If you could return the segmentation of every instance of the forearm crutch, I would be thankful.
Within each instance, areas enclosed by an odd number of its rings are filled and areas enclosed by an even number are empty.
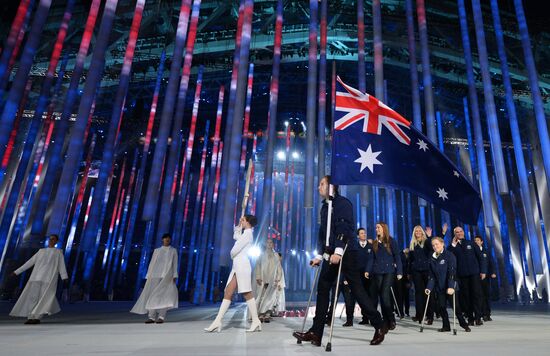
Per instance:
[[[344,306],[341,310],[341,312],[339,316],[339,319],[341,319],[344,311],[345,309],[345,308]]]
[[[309,312],[309,310],[311,303],[313,293],[317,284],[318,276],[319,276],[321,267],[316,267],[313,284],[311,288],[311,291],[309,297],[308,302],[303,320],[301,331],[303,334],[305,327],[306,322]],[[298,339],[297,343],[301,345],[302,341]]]
[[[341,310],[339,317],[339,319],[341,319],[344,311],[346,307],[344,306]],[[346,300],[345,293],[346,293],[344,290],[344,300]],[[345,284],[344,284],[342,288],[345,288]]]
[[[397,313],[402,320],[403,317],[400,310],[399,309],[399,305],[398,305],[396,297],[392,286],[390,286],[390,288],[394,303],[398,313]]]
[[[339,282],[336,284],[336,289],[333,304],[334,308],[331,317],[329,340],[326,346],[325,351],[330,352],[332,348],[331,342],[333,334],[334,322],[334,318],[337,305],[339,290],[340,282],[339,284],[340,279],[343,260],[347,247],[347,243],[346,243],[339,263],[338,270],[337,279],[335,279]]]
[[[424,313],[421,321],[420,332],[423,332],[424,326],[424,321],[426,316],[429,303],[431,293],[429,293],[428,295],[427,293],[427,298]]]
[[[452,296],[453,300],[453,335],[457,335],[456,322],[456,296],[456,289]]]

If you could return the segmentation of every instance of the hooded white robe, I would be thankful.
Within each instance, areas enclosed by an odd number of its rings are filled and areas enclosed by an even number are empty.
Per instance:
[[[13,272],[18,275],[34,266],[32,273],[22,293],[9,315],[17,317],[29,317],[33,319],[38,319],[43,315],[49,315],[54,314],[60,311],[60,307],[55,295],[57,287],[58,273],[64,281],[68,277],[63,254],[61,250],[56,248],[42,248],[24,264]]]
[[[277,314],[286,310],[286,301],[285,290],[286,286],[284,272],[282,268],[281,269],[281,280],[279,281],[276,296],[277,301],[275,306],[274,309],[275,313]]]
[[[234,229],[234,233],[233,238],[235,242],[230,254],[233,261],[232,268],[227,280],[226,287],[235,275],[237,280],[238,293],[244,293],[252,291],[251,277],[252,273],[251,265],[249,260],[248,253],[253,241],[253,229],[246,229],[243,231],[240,227],[236,226]]]
[[[277,303],[277,293],[282,273],[282,269],[278,255],[272,251],[265,251],[258,260],[255,267],[255,276],[256,280],[261,280],[261,285],[255,284],[256,288],[256,293],[255,293],[258,311],[260,315],[273,311]]]
[[[164,246],[155,249],[146,275],[146,282],[142,292],[136,303],[130,312],[138,314],[147,314],[150,310],[170,309],[178,308],[178,291],[173,278],[178,278],[178,257],[176,249],[170,246]]]

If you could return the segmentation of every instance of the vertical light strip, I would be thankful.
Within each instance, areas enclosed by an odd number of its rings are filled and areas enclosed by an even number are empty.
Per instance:
[[[58,180],[58,174],[62,167],[63,156],[62,152],[66,136],[69,126],[69,121],[74,105],[78,98],[78,88],[84,65],[86,59],[99,10],[101,4],[101,0],[93,0],[90,9],[84,29],[84,33],[80,44],[67,94],[63,106],[61,117],[58,122],[53,142],[47,153],[46,159],[48,169],[46,171],[38,199],[34,202],[36,212],[33,221],[31,232],[34,235],[42,235],[43,231],[44,219],[51,193]]]

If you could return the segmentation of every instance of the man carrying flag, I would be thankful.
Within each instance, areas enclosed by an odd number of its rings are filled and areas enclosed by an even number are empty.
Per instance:
[[[361,282],[361,277],[363,270],[359,263],[358,241],[355,237],[355,229],[352,203],[347,199],[339,195],[337,186],[332,186],[334,194],[329,194],[329,186],[331,186],[331,176],[325,176],[320,180],[318,189],[320,196],[323,201],[320,214],[321,221],[318,238],[318,251],[324,251],[323,255],[315,256],[310,262],[311,267],[320,266],[321,270],[317,287],[317,294],[315,314],[312,327],[306,332],[294,332],[293,336],[300,342],[305,341],[311,342],[314,346],[321,346],[324,328],[327,321],[327,313],[329,306],[329,299],[330,291],[335,282],[339,280],[339,264],[342,263],[341,271],[351,290],[353,296],[365,313],[371,324],[376,329],[370,344],[375,345],[382,343],[388,330],[388,324],[384,322],[373,301],[368,295]],[[327,226],[331,228],[327,234]],[[327,345],[327,351],[331,348]]]
[[[333,149],[331,170],[334,184],[345,185],[357,185],[368,184],[393,187],[413,193],[447,211],[465,223],[476,224],[482,203],[478,192],[452,162],[406,119],[373,96],[361,92],[345,84],[337,77],[333,138]]]
[[[375,98],[346,85],[338,77],[333,131],[331,176],[324,177],[319,184],[319,192],[323,201],[319,239],[324,251],[324,256],[317,256],[309,263],[313,266],[322,264],[317,290],[316,311],[313,326],[306,332],[293,332],[299,342],[308,341],[320,347],[328,306],[328,294],[331,286],[339,278],[338,265],[342,262],[342,271],[361,307],[367,310],[368,317],[376,331],[370,345],[380,344],[388,330],[387,321],[383,321],[361,285],[358,272],[361,268],[357,263],[357,243],[353,237],[353,207],[350,201],[337,194],[337,185],[348,185],[369,184],[390,186],[412,192],[448,211],[467,223],[476,223],[481,205],[479,195],[475,189],[449,160],[403,117]],[[330,187],[334,187],[335,195],[329,194]]]

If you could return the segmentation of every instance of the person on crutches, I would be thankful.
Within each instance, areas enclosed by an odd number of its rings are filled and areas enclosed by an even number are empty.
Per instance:
[[[379,345],[383,340],[387,330],[380,314],[362,286],[360,278],[363,269],[358,262],[358,245],[355,234],[353,211],[353,206],[349,200],[339,195],[337,186],[332,186],[330,190],[334,195],[329,194],[330,176],[324,176],[319,183],[318,189],[323,202],[321,209],[321,222],[318,239],[319,243],[318,251],[324,251],[323,256],[319,255],[314,257],[310,262],[311,267],[321,265],[317,289],[317,296],[315,314],[312,327],[306,332],[297,331],[292,334],[299,342],[308,341],[317,347],[321,345],[329,304],[330,290],[337,279],[340,270],[351,289],[353,295],[361,307],[367,312],[369,320],[375,329],[374,335],[371,341],[371,345]],[[327,345],[327,351],[331,350],[330,341]]]
[[[456,301],[458,290],[458,284],[456,280],[456,258],[453,253],[445,249],[444,240],[439,237],[434,237],[431,242],[434,252],[430,259],[430,267],[429,278],[425,292],[429,297],[433,293],[435,307],[442,319],[443,324],[442,328],[438,329],[439,332],[447,332],[451,331],[449,319],[446,306],[448,302],[452,304],[454,308],[454,317],[458,319],[460,325],[466,332],[470,332],[471,330],[463,316],[459,305]]]

